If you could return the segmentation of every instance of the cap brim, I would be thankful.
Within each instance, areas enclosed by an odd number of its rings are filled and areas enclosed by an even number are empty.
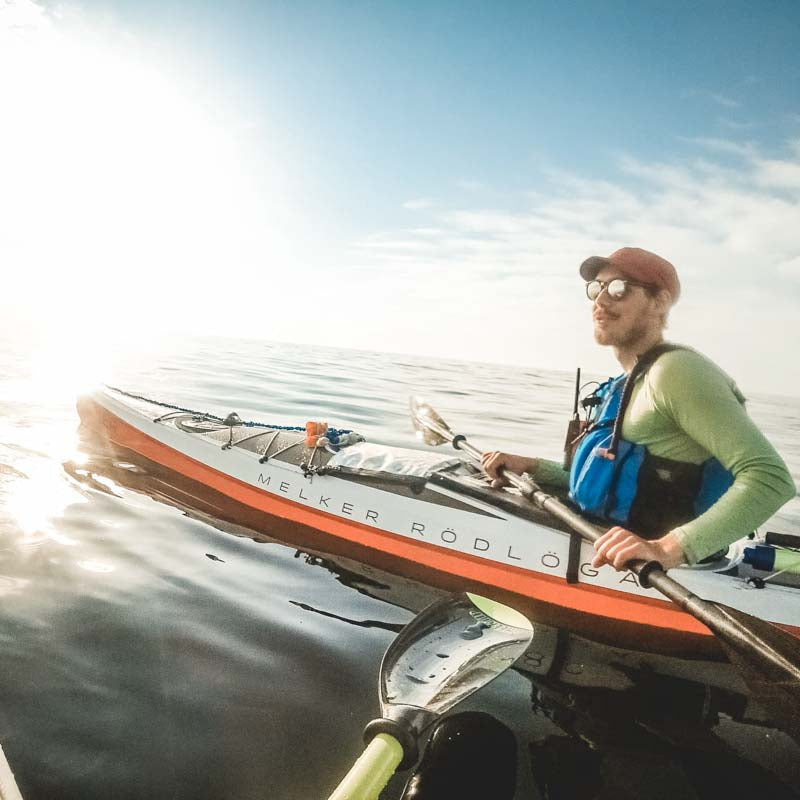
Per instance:
[[[607,258],[598,256],[592,256],[584,261],[581,265],[579,269],[580,276],[585,280],[593,280],[601,269],[611,264]]]

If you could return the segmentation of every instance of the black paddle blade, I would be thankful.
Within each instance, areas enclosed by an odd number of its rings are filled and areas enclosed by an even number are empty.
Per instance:
[[[425,443],[430,446],[438,446],[452,441],[452,434],[449,438],[436,432],[433,428],[437,427],[445,432],[450,433],[449,427],[433,408],[420,398],[410,397],[410,409],[413,426]]]
[[[770,714],[777,725],[800,743],[800,639],[774,625],[732,608],[718,605],[718,612],[730,621],[730,626],[726,625],[725,635],[718,638],[732,663],[738,667],[755,697]],[[739,638],[737,632],[741,627],[747,634]]]

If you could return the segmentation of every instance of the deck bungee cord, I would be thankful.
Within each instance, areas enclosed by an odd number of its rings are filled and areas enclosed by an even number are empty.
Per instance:
[[[262,422],[241,420],[236,415],[236,420],[229,423],[225,419],[230,419],[232,414],[225,418],[206,412],[202,412],[157,400],[114,387],[110,385],[104,384],[105,388],[129,398],[145,402],[157,406],[170,409],[175,412],[193,415],[198,421],[202,420],[215,421],[227,426],[236,425],[246,427],[262,427],[277,431],[306,431],[308,426],[288,426]],[[327,428],[327,433],[337,439],[341,436],[352,433],[350,429]],[[166,414],[153,421],[163,421],[169,419],[172,415]]]

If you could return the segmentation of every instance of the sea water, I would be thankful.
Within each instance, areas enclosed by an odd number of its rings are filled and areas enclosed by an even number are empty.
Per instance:
[[[95,341],[0,343],[0,739],[26,800],[114,798],[325,798],[360,751],[362,726],[378,714],[378,671],[382,655],[400,628],[427,599],[426,588],[363,571],[357,565],[310,556],[286,542],[271,541],[182,508],[137,485],[136,465],[122,463],[105,472],[79,433],[75,396],[99,380],[180,406],[277,424],[303,424],[308,418],[356,430],[375,442],[418,447],[408,415],[408,396],[423,395],[453,427],[482,449],[502,449],[558,458],[572,404],[573,373],[276,343],[211,339],[169,340],[113,352],[99,334]],[[751,797],[755,791],[790,798],[800,784],[800,749],[749,701],[735,675],[723,679],[718,668],[670,662],[666,678],[625,651],[594,647],[553,629],[543,629],[528,672],[512,670],[468,700],[467,707],[490,713],[514,731],[518,746],[517,797]],[[796,482],[800,482],[800,399],[751,394],[749,412],[787,460]],[[766,528],[800,534],[800,502],[795,498]],[[398,798],[407,775],[395,777],[383,797]]]

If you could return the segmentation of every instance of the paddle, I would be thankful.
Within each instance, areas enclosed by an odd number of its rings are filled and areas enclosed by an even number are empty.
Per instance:
[[[658,562],[633,561],[626,566],[637,574],[643,588],[653,587],[706,625],[715,635],[732,662],[738,667],[753,690],[770,709],[776,722],[800,741],[800,640],[775,625],[720,603],[704,600],[691,592],[667,574]],[[506,470],[502,476],[538,507],[564,522],[588,541],[595,542],[605,531],[591,524],[556,498],[546,493],[533,481]],[[422,433],[426,444],[433,445],[450,443],[480,464],[482,453],[468,442],[464,436],[453,432],[431,406],[421,400],[411,399],[411,413],[415,428]]]
[[[409,768],[418,759],[417,738],[439,716],[502,673],[524,653],[532,640],[533,629],[529,621],[518,612],[486,598],[471,594],[460,594],[437,602],[425,609],[406,626],[388,648],[380,667],[380,702],[382,718],[368,723],[363,734],[368,746],[331,796],[329,800],[375,800],[397,768]]]

